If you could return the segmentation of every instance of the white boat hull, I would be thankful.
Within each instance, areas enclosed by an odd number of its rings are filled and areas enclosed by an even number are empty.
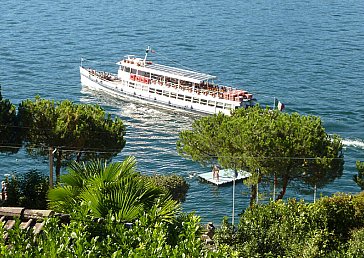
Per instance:
[[[97,76],[90,73],[88,69],[81,67],[80,66],[81,84],[93,90],[105,92],[110,95],[119,98],[145,102],[160,107],[176,110],[186,111],[195,113],[214,114],[221,112],[228,115],[229,115],[232,109],[227,109],[219,108],[205,104],[195,103],[193,101],[195,94],[172,88],[168,88],[169,94],[174,94],[177,96],[184,96],[183,99],[169,97],[164,95],[166,91],[166,86],[162,86],[155,84],[136,83],[125,80],[105,80]],[[156,89],[155,93],[150,93],[150,88]],[[203,99],[207,99],[208,102],[210,96],[203,96]],[[213,97],[210,97],[211,101],[215,101]],[[130,87],[131,83],[134,83],[133,87]],[[156,93],[161,92],[161,94]]]

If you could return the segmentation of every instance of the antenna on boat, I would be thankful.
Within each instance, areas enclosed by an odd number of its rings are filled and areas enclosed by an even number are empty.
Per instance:
[[[146,50],[146,51],[144,59],[144,64],[145,64],[147,57],[148,54],[151,49],[149,45]]]

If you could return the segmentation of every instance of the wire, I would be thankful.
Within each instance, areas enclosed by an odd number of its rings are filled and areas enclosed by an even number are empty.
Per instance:
[[[63,151],[61,152],[71,152],[92,153],[112,153],[119,152],[122,150],[118,149],[107,149],[111,151],[105,151],[105,149],[92,148],[88,148],[84,149],[68,147],[64,148],[61,146],[53,146],[53,148],[57,148],[61,150]],[[245,157],[238,157],[235,159],[240,160],[247,159],[251,158],[264,160],[265,159],[292,160],[315,160],[319,158],[327,158],[325,157],[298,157],[276,156],[267,157],[263,156],[247,156]],[[23,147],[23,145],[0,145],[0,149],[3,148],[11,148],[15,149]],[[51,147],[40,146],[42,145],[37,145],[33,147],[24,147],[31,150],[44,149],[48,149]],[[339,157],[335,158],[331,158],[329,159],[336,160],[342,160],[345,158]],[[231,158],[231,156],[219,156],[219,158]],[[209,158],[216,158],[218,157],[214,156],[208,155]]]
[[[24,126],[8,125],[1,125],[0,123],[0,127],[7,128],[7,127],[10,128],[28,129],[32,129],[33,128],[28,126]],[[109,134],[108,132],[102,131],[93,130],[89,131],[92,132],[102,134]],[[54,130],[55,129],[49,128],[44,128],[41,130],[45,131],[49,131],[50,132]],[[125,124],[124,126],[126,126]],[[123,123],[124,125],[124,122]]]
[[[92,153],[113,153],[122,151],[119,149],[110,149],[108,148],[106,149],[110,151],[105,151],[105,149],[91,148],[79,149],[81,148],[74,148],[70,147],[64,148],[61,146],[53,146],[53,148],[55,148],[59,149],[63,152],[73,152]],[[36,146],[30,147],[25,146],[26,149],[32,150],[36,150],[41,149],[48,150],[51,148],[49,147],[38,145],[34,145]],[[3,148],[14,149],[18,149],[23,147],[23,145],[0,145],[0,149]]]

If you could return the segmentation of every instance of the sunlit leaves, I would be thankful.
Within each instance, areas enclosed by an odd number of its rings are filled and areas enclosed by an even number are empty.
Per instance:
[[[206,117],[194,122],[191,130],[181,131],[176,150],[183,156],[199,162],[203,165],[208,165],[217,162],[224,167],[239,170],[249,169],[255,181],[250,180],[251,183],[257,183],[264,177],[270,178],[276,177],[283,188],[278,198],[283,198],[289,181],[296,181],[313,186],[321,186],[341,176],[343,168],[342,145],[341,140],[337,135],[331,136],[326,133],[320,118],[313,116],[305,116],[294,113],[290,114],[261,108],[257,106],[249,109],[239,109],[231,116],[218,115]],[[259,176],[253,175],[259,171]]]
[[[62,176],[61,184],[57,187],[49,192],[50,206],[54,210],[62,212],[71,212],[78,209],[85,204],[93,216],[100,218],[106,218],[110,212],[118,221],[133,221],[149,210],[154,214],[156,219],[163,221],[171,221],[179,208],[177,201],[172,200],[162,189],[156,186],[150,181],[146,180],[135,171],[136,162],[135,158],[130,157],[119,163],[113,163],[109,164],[99,161],[93,161],[86,163],[73,163],[69,170],[68,174]]]
[[[21,145],[21,137],[20,130],[18,124],[18,120],[16,112],[16,107],[7,99],[3,99],[1,92],[1,84],[0,86],[0,152],[4,152],[15,153],[20,149]]]

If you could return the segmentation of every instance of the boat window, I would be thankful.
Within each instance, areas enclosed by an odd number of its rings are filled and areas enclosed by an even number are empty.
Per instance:
[[[231,104],[229,104],[225,103],[225,109],[231,109]]]
[[[130,71],[130,67],[124,67],[124,71],[129,73]]]
[[[147,73],[141,70],[138,70],[138,75],[145,77],[148,77],[149,79],[149,73]]]
[[[151,78],[156,80],[160,77],[159,76],[155,74],[151,74]]]
[[[169,91],[164,91],[163,94],[165,96],[169,96]]]
[[[170,98],[176,98],[176,93],[171,93],[170,96]]]
[[[132,74],[136,74],[137,72],[137,70],[132,68],[131,71]]]
[[[183,100],[184,99],[184,95],[180,94],[178,94],[178,99]]]
[[[158,95],[162,95],[162,90],[157,89],[156,92]]]
[[[185,99],[185,101],[190,102],[191,102],[191,97],[190,96],[186,96]]]
[[[205,105],[207,104],[207,100],[205,99],[201,99],[201,100],[200,104]]]
[[[215,106],[215,103],[217,102],[209,100],[208,103],[209,106]]]
[[[155,88],[149,88],[149,92],[151,93],[155,93]]]
[[[193,99],[193,103],[199,103],[199,98],[194,97]]]
[[[221,102],[217,102],[216,107],[219,108],[223,108],[223,103]]]
[[[148,86],[144,86],[143,84],[142,89],[144,91],[148,91]]]

